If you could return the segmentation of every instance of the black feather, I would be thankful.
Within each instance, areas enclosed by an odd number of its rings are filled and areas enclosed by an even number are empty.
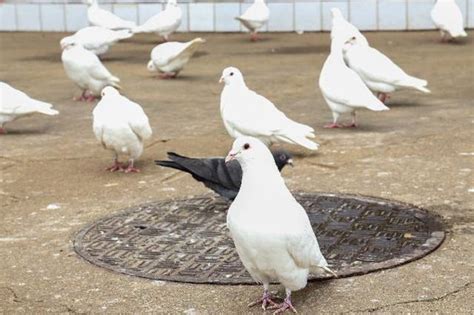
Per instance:
[[[169,161],[155,160],[155,164],[165,167],[172,168],[186,172],[192,175],[194,179],[201,182],[207,187],[213,190],[220,195],[226,198],[233,200],[236,196],[240,188],[242,176],[242,170],[239,163],[235,160],[225,164],[225,158],[192,158],[183,156],[173,152],[168,152]],[[280,171],[287,163],[291,159],[291,155],[286,150],[274,151],[273,155],[278,168]]]

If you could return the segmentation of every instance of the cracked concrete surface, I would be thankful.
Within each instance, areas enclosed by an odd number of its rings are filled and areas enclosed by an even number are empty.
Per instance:
[[[448,232],[446,240],[439,249],[424,258],[400,267],[356,277],[310,283],[307,288],[294,294],[294,304],[300,314],[323,314],[409,313],[472,314],[474,309],[473,294],[474,257],[473,170],[474,147],[473,143],[474,57],[473,32],[464,44],[440,44],[437,32],[387,33],[367,33],[368,40],[377,48],[386,53],[409,73],[427,79],[433,92],[430,96],[407,90],[394,94],[388,104],[391,110],[385,113],[359,112],[360,128],[353,130],[326,130],[321,127],[332,118],[317,88],[317,77],[329,49],[329,34],[262,34],[264,40],[255,44],[249,43],[246,34],[176,34],[175,40],[188,40],[195,36],[207,38],[206,45],[183,71],[180,80],[159,81],[146,71],[146,63],[155,39],[153,35],[136,37],[114,47],[105,58],[104,64],[121,79],[125,94],[142,105],[150,118],[154,134],[138,164],[143,169],[141,174],[111,174],[102,170],[111,162],[111,155],[97,144],[91,129],[91,112],[95,104],[72,102],[71,97],[80,93],[65,76],[60,62],[59,39],[65,34],[31,33],[0,33],[2,47],[0,70],[1,78],[34,97],[53,103],[62,113],[55,117],[35,116],[8,125],[9,134],[0,138],[0,313],[79,313],[263,314],[260,308],[247,309],[246,305],[262,294],[259,286],[230,286],[196,285],[146,280],[113,273],[85,262],[73,252],[71,240],[82,226],[125,207],[152,200],[210,193],[187,175],[154,166],[153,159],[164,158],[167,150],[195,156],[221,156],[226,154],[232,142],[222,126],[218,110],[221,87],[217,81],[224,66],[233,65],[241,67],[249,86],[270,99],[291,118],[315,127],[321,149],[315,153],[288,146],[295,155],[296,168],[286,168],[283,174],[290,189],[365,194],[416,204],[442,216],[446,221]]]

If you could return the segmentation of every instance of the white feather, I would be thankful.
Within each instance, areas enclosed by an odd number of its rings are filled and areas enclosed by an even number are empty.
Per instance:
[[[452,38],[461,37],[466,37],[467,35],[464,29],[464,25],[462,13],[457,4],[455,0],[437,0],[431,12],[431,17],[436,27],[440,29],[443,34],[448,33]]]
[[[114,30],[123,29],[131,29],[137,26],[135,22],[125,20],[116,15],[109,11],[103,9],[98,6],[97,0],[86,0],[89,5],[87,12],[88,19],[90,24],[94,26],[98,26]]]
[[[221,94],[220,110],[225,127],[230,135],[234,138],[242,136],[252,136],[259,139],[268,145],[275,142],[283,142],[300,145],[311,150],[316,150],[319,145],[307,138],[314,138],[314,129],[310,127],[296,122],[290,119],[282,112],[276,108],[274,104],[264,97],[247,88],[242,75],[237,68],[230,67],[223,70],[223,78],[226,84]]]
[[[106,87],[102,93],[102,99],[96,106],[93,111],[93,130],[97,139],[106,149],[114,151],[117,156],[125,155],[132,159],[137,159],[143,153],[143,144],[145,140],[151,137],[152,133],[148,118],[140,105],[119,94],[118,91],[111,87]]]
[[[97,55],[101,55],[107,52],[111,46],[121,40],[129,38],[133,36],[133,33],[129,30],[125,30],[115,31],[102,27],[93,26],[91,27],[86,27],[81,29],[74,34],[63,38],[60,43],[62,48],[63,48],[73,41],[81,45],[86,49],[91,51]]]
[[[397,65],[385,55],[376,49],[366,45],[362,45],[355,41],[345,52],[345,59],[350,68],[355,71],[373,92],[390,93],[403,88],[412,88],[427,93],[431,92],[426,87],[427,81],[411,76],[406,73]]]
[[[158,70],[165,73],[176,73],[182,70],[183,68],[188,62],[193,55],[205,41],[203,38],[197,38],[185,43],[175,42],[168,42],[157,45],[151,52],[151,59],[148,67],[150,71],[154,71]]]
[[[229,155],[233,155],[239,162],[243,171],[242,183],[239,193],[230,207],[227,214],[227,224],[239,255],[245,267],[255,281],[262,283],[266,286],[273,281],[280,282],[288,290],[297,290],[305,288],[309,272],[329,267],[320,250],[319,245],[305,210],[295,199],[286,186],[267,147],[257,139],[249,137],[243,137],[236,140]],[[249,148],[245,149],[244,144],[249,144]]]
[[[389,109],[378,99],[371,92],[356,72],[346,66],[344,62],[342,50],[343,44],[337,37],[332,42],[330,54],[326,60],[321,71],[319,81],[319,85],[324,98],[333,113],[336,122],[338,116],[343,113],[353,112],[359,108],[365,108],[376,111],[387,110]]]
[[[61,56],[64,68],[66,73],[69,78],[83,90],[89,90],[93,95],[98,96],[104,87],[109,86],[113,86],[119,88],[118,84],[120,80],[108,71],[95,54],[79,45],[75,44],[74,46],[66,47],[63,51]]]
[[[58,111],[53,109],[53,105],[48,103],[33,99],[23,92],[12,87],[4,82],[0,82],[0,128],[3,128],[4,124],[32,114],[39,113],[52,116],[60,113]]]
[[[249,7],[247,9],[242,15],[235,19],[239,20],[249,31],[254,32],[263,27],[269,20],[270,12],[264,0],[255,0],[253,4]]]
[[[169,35],[175,32],[179,27],[181,23],[182,17],[182,11],[180,7],[176,4],[176,1],[169,1],[164,11],[162,11],[148,19],[148,20],[141,25],[133,29],[133,33],[146,33],[153,32],[167,39]]]
[[[349,39],[347,38],[356,37],[358,41],[361,45],[369,45],[367,40],[356,27],[346,20],[342,14],[342,12],[337,8],[331,8],[332,20],[332,26],[330,35],[332,40],[339,37]]]

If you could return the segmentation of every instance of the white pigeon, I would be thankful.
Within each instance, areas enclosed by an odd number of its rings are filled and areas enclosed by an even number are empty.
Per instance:
[[[182,10],[178,5],[176,0],[168,0],[165,10],[158,13],[150,18],[143,24],[134,28],[133,31],[135,33],[148,33],[152,32],[156,33],[161,36],[167,41],[170,34],[174,33],[179,27],[181,23],[182,19]]]
[[[468,36],[464,29],[464,25],[462,13],[455,0],[437,0],[431,12],[431,17],[436,27],[440,29],[442,41],[452,38],[464,37]]]
[[[268,22],[270,14],[269,8],[267,6],[264,0],[255,0],[253,4],[249,7],[247,9],[242,15],[235,18],[239,21],[251,32],[251,40],[256,42],[257,38],[257,31],[261,28]]]
[[[273,143],[282,141],[287,143],[300,145],[308,149],[313,150],[318,149],[318,144],[308,139],[315,137],[313,128],[296,122],[288,118],[284,113],[277,109],[273,103],[264,97],[249,89],[246,85],[242,74],[239,69],[232,67],[225,68],[219,82],[226,83],[221,94],[220,107],[221,115],[225,127],[231,137],[236,138],[243,136],[252,136],[257,138],[269,146]]]
[[[86,0],[86,2],[89,6],[87,13],[89,23],[94,26],[98,26],[106,28],[113,30],[126,29],[131,29],[137,26],[135,22],[125,20],[116,15],[109,11],[103,9],[99,7],[97,0]]]
[[[411,88],[426,93],[430,93],[430,90],[426,88],[428,81],[411,76],[406,73],[397,65],[385,55],[376,49],[364,44],[360,44],[356,37],[352,37],[344,46],[345,60],[349,67],[357,73],[369,88],[372,91],[378,94],[379,99],[384,102],[388,95],[387,94],[403,88]]]
[[[246,269],[255,281],[263,284],[264,290],[263,297],[249,306],[261,303],[264,310],[270,304],[277,309],[276,314],[289,309],[296,312],[291,302],[291,292],[302,289],[306,286],[309,272],[317,273],[323,270],[337,276],[334,272],[329,269],[328,264],[322,253],[306,212],[291,194],[279,172],[269,149],[256,138],[248,137],[237,138],[226,158],[227,162],[235,159],[240,163],[243,173],[241,187],[227,214],[227,225],[239,256]],[[272,301],[268,285],[276,280],[285,287],[286,297],[283,303],[279,305]]]
[[[106,87],[102,92],[102,99],[96,106],[93,111],[93,130],[96,137],[103,147],[114,152],[114,164],[106,170],[113,172],[115,171],[136,172],[140,170],[134,167],[134,161],[140,157],[143,151],[143,141],[151,137],[152,133],[148,118],[140,105],[119,94],[117,90],[112,87]],[[119,156],[128,156],[128,167],[124,167],[119,161]]]
[[[60,42],[61,48],[63,49],[72,41],[73,41],[81,45],[86,49],[92,51],[94,54],[99,55],[105,54],[109,49],[114,44],[121,40],[129,38],[133,36],[133,33],[129,30],[124,30],[114,31],[106,28],[95,26],[87,27],[81,29],[74,34],[70,36],[64,37]]]
[[[158,71],[162,72],[161,78],[175,78],[188,62],[193,55],[205,41],[203,38],[196,38],[191,41],[185,43],[175,42],[168,42],[157,45],[151,52],[151,59],[148,63],[147,67],[149,71],[154,72]]]
[[[95,54],[73,41],[71,41],[65,46],[61,57],[66,74],[70,79],[82,89],[82,96],[76,100],[86,101],[91,101],[99,96],[104,87],[109,86],[120,88],[119,84],[120,80],[108,71]]]
[[[53,109],[53,105],[48,103],[33,99],[23,92],[12,87],[4,82],[0,82],[0,134],[6,133],[4,126],[7,123],[23,117],[38,113],[52,116],[60,113],[58,111]]]
[[[333,123],[326,125],[325,128],[337,128],[342,126],[337,123],[339,116],[343,113],[352,113],[352,123],[349,127],[356,127],[356,116],[355,111],[360,108],[366,108],[375,111],[390,110],[379,99],[374,96],[356,72],[355,72],[346,65],[343,59],[343,47],[344,43],[342,37],[335,37],[331,44],[331,51],[322,68],[319,79],[319,85],[323,96],[331,110],[333,115]]]
[[[331,8],[332,20],[332,26],[330,36],[333,41],[336,37],[349,38],[355,36],[360,44],[368,46],[369,44],[365,36],[361,34],[361,32],[353,25],[344,18],[340,9],[336,8]]]

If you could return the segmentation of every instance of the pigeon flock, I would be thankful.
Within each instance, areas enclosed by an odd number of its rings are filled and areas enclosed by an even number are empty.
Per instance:
[[[224,85],[220,100],[220,112],[224,127],[235,141],[226,158],[192,158],[169,152],[167,160],[156,160],[155,164],[188,173],[195,179],[225,198],[233,201],[227,215],[227,224],[242,263],[255,281],[263,284],[264,290],[262,298],[249,306],[260,304],[264,308],[273,308],[278,313],[288,310],[296,312],[291,300],[291,292],[305,288],[309,272],[325,271],[334,275],[322,254],[306,213],[287,188],[279,172],[287,165],[293,165],[292,155],[283,149],[270,152],[269,147],[276,143],[287,143],[301,146],[309,150],[318,150],[319,144],[314,141],[316,131],[311,127],[292,120],[268,99],[248,87],[240,70],[234,67],[228,67],[223,70],[220,80]],[[99,7],[97,0],[86,0],[89,5],[87,15],[91,25],[60,41],[62,52],[61,58],[66,76],[83,91],[77,101],[100,100],[93,111],[93,131],[99,143],[113,154],[113,164],[106,170],[130,173],[139,172],[134,163],[143,153],[144,143],[153,133],[147,116],[140,105],[120,94],[120,79],[109,71],[100,59],[113,45],[138,33],[155,33],[166,41],[151,50],[147,70],[159,73],[163,79],[176,78],[205,40],[200,37],[188,42],[167,42],[170,35],[178,29],[182,19],[182,11],[175,0],[168,0],[165,10],[153,16],[140,26]],[[384,54],[371,46],[363,34],[344,18],[340,10],[332,8],[331,50],[320,72],[319,87],[334,119],[326,128],[357,127],[356,111],[363,108],[375,111],[385,111],[390,109],[384,104],[389,94],[401,89],[411,89],[430,94],[426,80],[410,76]],[[5,83],[0,82],[0,133],[6,133],[5,124],[30,114],[58,115],[51,104],[34,99]],[[463,28],[462,15],[454,0],[437,0],[431,13],[434,24],[440,29],[442,41],[468,36]],[[268,22],[270,12],[264,0],[256,0],[237,20],[251,32],[251,41],[257,41],[257,31]],[[274,302],[269,290],[269,284],[274,281],[281,283],[286,288],[286,297],[280,305]],[[345,113],[350,113],[353,121],[347,125],[339,124],[339,117]]]

